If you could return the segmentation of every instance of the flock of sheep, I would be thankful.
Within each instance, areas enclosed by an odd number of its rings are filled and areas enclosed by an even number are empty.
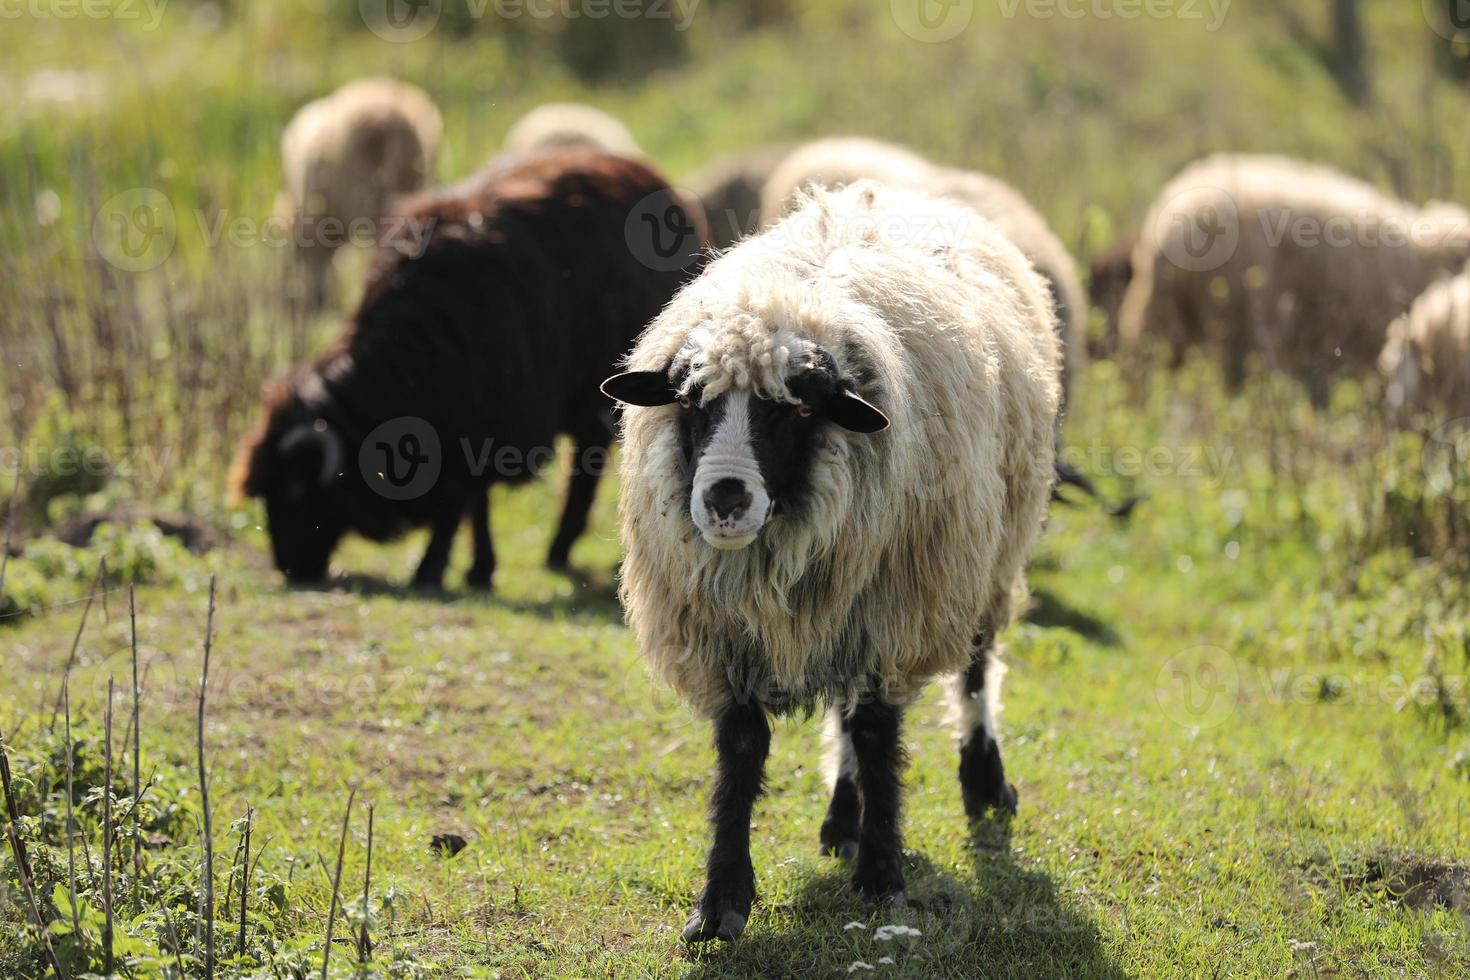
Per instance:
[[[283,140],[290,208],[303,231],[320,221],[409,216],[428,232],[412,241],[385,233],[360,305],[332,348],[279,383],[236,465],[236,488],[264,500],[277,564],[291,579],[320,579],[344,533],[386,539],[413,525],[433,528],[415,583],[437,588],[459,523],[471,516],[475,549],[469,584],[488,587],[494,568],[486,495],[491,483],[533,478],[560,433],[575,443],[565,510],[548,562],[563,566],[585,521],[612,439],[620,437],[621,599],[651,668],[713,722],[716,752],[706,884],[683,934],[691,942],[740,936],[755,898],[748,830],[771,738],[768,715],[826,710],[832,797],[819,837],[822,851],[853,860],[855,886],[870,899],[902,901],[900,731],[905,708],[929,679],[948,675],[960,730],[960,781],[966,813],[1015,812],[1017,794],[1004,775],[995,725],[1001,669],[995,643],[1025,592],[1024,570],[1058,476],[1059,416],[1080,374],[1089,301],[1069,254],[1023,195],[994,177],[937,165],[903,148],[855,137],[758,150],[714,163],[680,192],[650,168],[626,126],[587,106],[544,106],[513,126],[505,149],[477,176],[424,195],[442,126],[430,100],[410,85],[358,82],[302,111]],[[1393,412],[1460,411],[1470,395],[1470,215],[1445,204],[1419,210],[1330,170],[1276,158],[1221,156],[1191,166],[1163,191],[1137,242],[1094,271],[1093,296],[1109,306],[1125,348],[1150,339],[1211,351],[1238,382],[1251,358],[1301,377],[1319,399],[1335,376],[1382,367]],[[323,296],[330,253],[308,245],[303,260]]]

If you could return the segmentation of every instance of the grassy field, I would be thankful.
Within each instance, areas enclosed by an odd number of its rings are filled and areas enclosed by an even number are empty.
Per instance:
[[[1027,191],[1082,260],[1130,230],[1159,184],[1188,159],[1214,149],[1278,150],[1333,162],[1412,197],[1470,200],[1470,152],[1457,138],[1468,94],[1435,73],[1432,36],[1415,4],[1368,4],[1376,97],[1355,110],[1285,17],[1314,26],[1319,4],[1228,10],[1215,31],[1193,21],[1013,16],[985,3],[955,41],[927,45],[900,30],[884,6],[828,0],[792,9],[778,2],[704,11],[654,71],[579,62],[577,41],[534,24],[446,20],[422,42],[388,44],[330,5],[169,3],[156,28],[122,19],[34,15],[0,32],[0,82],[24,96],[0,121],[0,400],[8,461],[21,461],[26,549],[7,563],[0,604],[0,722],[50,941],[69,976],[102,973],[103,785],[116,796],[119,973],[130,976],[202,975],[197,696],[211,576],[218,584],[205,736],[221,975],[319,976],[329,927],[332,976],[901,976],[1463,976],[1470,972],[1470,593],[1465,589],[1467,480],[1444,438],[1386,431],[1373,385],[1343,387],[1320,413],[1293,387],[1263,379],[1231,399],[1208,364],[1153,378],[1109,361],[1091,365],[1066,434],[1075,461],[1114,494],[1148,495],[1129,522],[1084,506],[1056,506],[1033,566],[1033,606],[1009,634],[1004,745],[1021,812],[1010,824],[967,825],[959,800],[955,748],[934,691],[910,715],[905,823],[910,907],[873,910],[848,891],[846,867],[816,853],[824,801],[816,720],[779,723],[753,835],[759,897],[749,930],[736,946],[690,953],[678,937],[702,877],[708,727],[648,680],[613,594],[618,549],[612,486],[605,486],[569,577],[539,568],[558,502],[558,478],[493,500],[500,569],[492,597],[459,590],[465,548],[441,597],[404,591],[423,540],[342,548],[328,589],[287,591],[270,565],[259,509],[226,504],[223,471],[265,379],[333,333],[335,317],[293,318],[274,294],[282,255],[264,246],[209,244],[203,228],[221,215],[263,218],[278,186],[278,132],[298,104],[360,73],[390,72],[425,85],[446,111],[445,182],[477,167],[520,111],[549,98],[587,99],[618,113],[673,175],[739,146],[852,130],[903,140],[941,160],[996,171]],[[157,190],[174,216],[172,247],[155,269],[109,267],[93,220],[117,194]],[[137,528],[106,528],[84,549],[45,539],[72,514],[126,505],[183,511],[219,539],[203,557]],[[9,850],[0,855],[0,976],[43,976],[46,963]],[[137,585],[143,799],[134,809],[128,581]],[[71,752],[57,703],[93,575],[104,553],[110,564],[70,669]],[[93,450],[110,464],[91,482],[31,464]],[[244,957],[238,958],[242,817],[253,810]],[[116,682],[112,783],[103,750],[108,678]],[[350,297],[362,256],[340,272]],[[882,939],[891,923],[920,934]]]

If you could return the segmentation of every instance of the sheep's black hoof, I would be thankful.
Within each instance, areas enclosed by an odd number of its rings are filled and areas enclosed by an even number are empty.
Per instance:
[[[559,572],[564,572],[570,567],[569,556],[570,548],[563,548],[554,546],[549,553],[545,563],[548,570]]]
[[[900,859],[896,856],[866,860],[860,855],[853,879],[853,886],[865,899],[884,904],[903,904],[905,884]]]
[[[442,577],[422,575],[416,575],[412,581],[410,586],[413,591],[421,595],[441,595],[444,591]]]
[[[998,745],[994,740],[978,732],[961,750],[959,775],[966,814],[972,820],[980,820],[991,810],[1013,817],[1017,811],[1018,796],[1014,786],[1007,782]]]
[[[479,591],[489,591],[492,587],[493,569],[478,569],[472,567],[466,575],[465,583],[468,588]]]
[[[741,936],[747,923],[747,916],[734,909],[726,909],[718,913],[712,912],[707,914],[702,910],[696,911],[688,920],[683,930],[683,938],[686,943],[693,944],[717,940],[727,942],[733,942]]]
[[[857,858],[859,851],[859,841],[851,839],[836,841],[828,841],[824,836],[820,846],[820,855],[828,856],[850,861]]]
[[[998,790],[976,793],[967,791],[963,793],[964,805],[967,817],[972,820],[982,820],[992,811],[1004,817],[1014,817],[1018,811],[1018,794],[1013,784],[1003,783]]]
[[[857,856],[860,831],[861,803],[854,781],[845,775],[836,779],[830,804],[820,829],[820,854],[851,860]]]

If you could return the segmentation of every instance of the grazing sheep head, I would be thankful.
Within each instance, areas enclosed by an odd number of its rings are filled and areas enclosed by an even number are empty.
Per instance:
[[[342,435],[298,400],[294,399],[272,406],[258,437],[246,446],[235,476],[237,495],[264,499],[275,565],[291,583],[307,583],[325,579],[331,554],[349,525],[341,485],[345,454]]]
[[[814,460],[824,427],[836,426],[854,433],[871,434],[889,427],[883,412],[860,396],[829,351],[813,346],[787,360],[783,385],[708,383],[702,372],[676,360],[663,371],[633,371],[610,378],[601,387],[606,395],[625,404],[647,407],[678,405],[668,420],[677,432],[689,517],[707,543],[720,550],[740,550],[754,542],[771,515],[799,507],[810,487]]]

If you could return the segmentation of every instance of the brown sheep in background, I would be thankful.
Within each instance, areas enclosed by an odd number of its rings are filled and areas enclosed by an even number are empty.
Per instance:
[[[340,538],[351,532],[385,542],[414,527],[429,526],[433,534],[413,581],[418,588],[440,587],[455,533],[466,516],[473,522],[474,562],[465,581],[473,587],[489,587],[495,565],[487,512],[490,485],[530,481],[553,460],[556,436],[569,435],[575,444],[561,522],[547,556],[549,567],[566,567],[571,547],[583,532],[614,431],[598,385],[704,258],[703,215],[676,195],[660,175],[642,163],[584,148],[537,154],[490,169],[454,190],[409,200],[401,207],[408,220],[381,246],[361,305],[322,357],[299,367],[268,393],[260,423],[242,446],[231,480],[239,496],[263,498],[276,566],[292,581],[321,580]]]
[[[1331,169],[1281,157],[1222,155],[1195,162],[1165,187],[1148,215],[1133,261],[1135,275],[1121,310],[1120,337],[1124,349],[1136,349],[1146,337],[1168,342],[1177,365],[1189,348],[1202,347],[1222,362],[1228,384],[1239,387],[1249,355],[1261,355],[1268,367],[1292,373],[1307,383],[1317,404],[1324,404],[1335,376],[1371,371],[1385,342],[1385,329],[1432,281],[1459,268],[1470,254],[1470,214],[1452,204],[1418,208]]]
[[[281,136],[284,188],[277,205],[279,215],[292,221],[294,245],[307,275],[303,299],[311,309],[321,308],[329,295],[331,263],[338,248],[347,241],[375,242],[384,229],[380,226],[396,197],[422,189],[432,176],[442,130],[440,113],[423,90],[390,78],[357,80],[299,109]]]
[[[1089,355],[1100,358],[1108,357],[1116,352],[1119,340],[1119,318],[1124,297],[1133,277],[1133,255],[1138,239],[1134,236],[1121,239],[1091,264],[1088,285],[1088,299],[1092,308],[1102,311],[1106,319],[1105,335],[1095,343],[1089,342]]]
[[[1388,329],[1388,338],[1378,364],[1388,383],[1386,395],[1391,412],[1406,421],[1428,414],[1447,420],[1470,415],[1470,265],[1458,275],[1432,284]]]

